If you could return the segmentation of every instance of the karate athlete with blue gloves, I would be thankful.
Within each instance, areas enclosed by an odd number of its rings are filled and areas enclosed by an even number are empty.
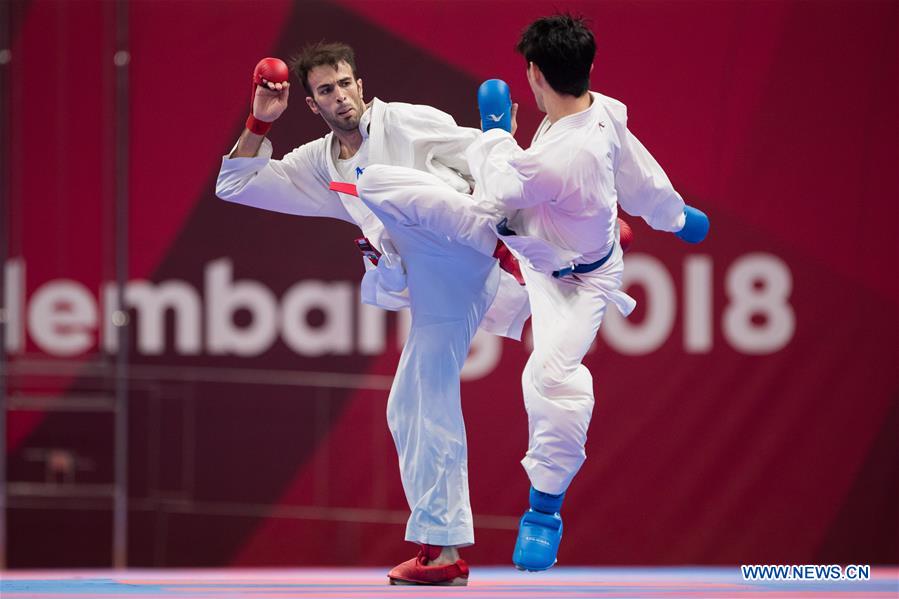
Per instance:
[[[581,362],[595,338],[608,303],[627,315],[636,303],[620,289],[623,263],[616,225],[618,205],[631,215],[642,217],[653,229],[672,232],[688,243],[699,243],[708,232],[709,220],[700,210],[686,206],[657,162],[628,130],[626,106],[613,99],[588,90],[595,52],[595,37],[581,19],[556,14],[533,22],[523,33],[517,47],[527,62],[527,77],[538,106],[546,115],[527,150],[520,148],[514,138],[514,113],[507,86],[499,80],[486,81],[479,92],[483,134],[465,151],[480,201],[504,217],[499,228],[500,237],[519,259],[530,299],[534,348],[522,374],[523,393],[529,420],[529,446],[522,463],[530,479],[529,508],[522,518],[512,560],[519,569],[539,572],[554,565],[564,526],[560,514],[565,493],[585,459],[584,449],[594,402],[592,375]]]

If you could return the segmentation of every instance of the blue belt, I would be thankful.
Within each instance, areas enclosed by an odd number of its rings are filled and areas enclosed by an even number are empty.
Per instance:
[[[581,274],[590,272],[599,268],[605,264],[611,256],[615,248],[614,242],[612,247],[604,257],[594,262],[586,264],[579,264],[570,266],[553,272],[552,276],[556,278],[561,278],[574,273],[577,274]]]
[[[552,276],[556,278],[560,278],[574,273],[581,274],[590,272],[599,268],[608,261],[615,249],[614,242],[608,253],[602,258],[594,262],[586,264],[579,264],[570,266],[553,272]],[[516,235],[516,232],[508,227],[508,218],[503,218],[496,226],[497,232],[502,236],[509,236]]]
[[[518,234],[513,230],[508,227],[508,218],[504,217],[496,226],[497,232],[502,236],[514,236]]]

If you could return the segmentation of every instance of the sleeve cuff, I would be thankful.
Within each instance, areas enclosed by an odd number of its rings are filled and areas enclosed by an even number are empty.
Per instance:
[[[270,160],[273,152],[273,148],[269,139],[263,138],[262,144],[255,157],[230,157],[236,151],[239,140],[235,144],[229,152],[228,154],[223,157],[225,161],[253,161],[257,160],[266,161]]]
[[[465,151],[465,156],[470,168],[472,174],[479,172],[478,165],[485,160],[490,148],[494,147],[496,143],[505,138],[514,140],[510,133],[498,128],[482,132],[478,135]]]
[[[481,138],[486,140],[492,138],[512,137],[511,133],[501,128],[494,128],[481,133]]]

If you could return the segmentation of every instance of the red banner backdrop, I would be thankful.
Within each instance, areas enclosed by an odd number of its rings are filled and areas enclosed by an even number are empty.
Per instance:
[[[540,118],[513,48],[519,31],[533,18],[563,8],[590,18],[599,46],[592,87],[629,105],[630,128],[658,158],[683,196],[710,215],[713,233],[703,245],[688,247],[631,219],[638,240],[626,261],[626,276],[641,307],[627,322],[610,315],[587,362],[597,382],[587,459],[566,500],[566,537],[559,558],[565,564],[897,563],[899,428],[897,362],[897,18],[896,2],[435,2],[350,0],[339,2],[130,2],[130,137],[129,306],[131,317],[130,563],[135,566],[385,564],[409,557],[402,536],[406,508],[384,415],[387,387],[399,354],[404,318],[360,307],[355,292],[362,269],[349,224],[268,213],[221,202],[212,194],[219,161],[243,128],[252,66],[264,55],[288,56],[309,40],[343,40],[354,46],[368,97],[431,104],[476,127],[475,89],[486,77],[506,78],[521,105],[519,141],[526,145]],[[35,392],[72,396],[101,388],[113,347],[109,286],[113,272],[113,24],[110,2],[18,2],[12,10],[10,179],[4,284],[10,393]],[[519,465],[528,433],[518,382],[529,344],[478,338],[463,387],[477,543],[466,555],[475,563],[508,563],[528,483]],[[105,481],[111,472],[109,420],[34,410],[9,414],[8,479],[71,485]],[[110,514],[105,504],[19,499],[9,503],[10,566],[106,565]],[[306,109],[297,86],[290,108],[271,134],[277,156],[326,132],[323,123]],[[211,308],[217,296],[250,298],[224,320]]]

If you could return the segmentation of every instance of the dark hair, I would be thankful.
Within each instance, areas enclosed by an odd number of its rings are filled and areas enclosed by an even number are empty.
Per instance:
[[[559,93],[579,97],[588,91],[590,71],[596,52],[596,43],[593,35],[582,17],[576,17],[569,14],[557,14],[535,20],[524,30],[515,49],[528,61],[536,64],[553,90]]]
[[[358,79],[354,51],[349,45],[339,42],[327,42],[321,41],[304,46],[300,52],[290,59],[289,64],[291,70],[302,83],[308,95],[312,96],[312,91],[309,86],[308,79],[308,74],[313,68],[324,65],[329,65],[337,69],[339,63],[345,61],[351,67],[354,79]]]

